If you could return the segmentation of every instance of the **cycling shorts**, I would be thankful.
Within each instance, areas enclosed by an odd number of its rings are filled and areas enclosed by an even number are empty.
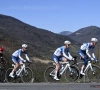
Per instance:
[[[13,56],[12,57],[12,61],[15,63],[19,63],[21,61],[20,58]]]
[[[60,56],[53,55],[53,60],[56,62],[62,61],[64,59],[62,58],[64,57]]]

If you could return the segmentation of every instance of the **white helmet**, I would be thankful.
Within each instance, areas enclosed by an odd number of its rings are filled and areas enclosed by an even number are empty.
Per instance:
[[[91,41],[96,42],[97,42],[99,41],[95,38],[91,38]]]
[[[71,42],[67,40],[68,41],[64,41],[64,44],[71,44]]]
[[[29,46],[26,44],[22,44],[22,47],[27,48]]]

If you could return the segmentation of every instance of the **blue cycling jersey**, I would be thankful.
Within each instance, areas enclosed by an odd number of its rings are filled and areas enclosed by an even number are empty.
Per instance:
[[[85,44],[81,45],[80,50],[85,51],[86,51],[86,54],[91,58],[93,55],[93,58],[95,58],[94,51],[95,46],[91,43],[83,43]],[[92,50],[92,56],[89,54],[89,50]],[[79,54],[82,56],[82,54],[80,52]]]
[[[16,50],[12,55],[13,56],[18,57],[23,54],[27,54],[27,52],[26,51],[22,51],[22,49],[18,49],[20,50]]]
[[[72,58],[72,56],[70,54],[69,48],[64,47],[66,46],[62,46],[58,48],[57,48],[54,53],[54,55],[59,56],[57,57],[62,56],[63,56],[68,59],[71,60]],[[66,54],[67,52],[68,56]]]

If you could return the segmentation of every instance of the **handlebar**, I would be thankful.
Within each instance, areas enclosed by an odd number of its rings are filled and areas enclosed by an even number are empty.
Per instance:
[[[100,62],[97,60],[98,61],[95,60],[87,60],[93,63],[94,64]]]
[[[77,64],[77,56],[72,57],[75,59],[73,60],[68,60],[70,63],[73,62],[71,65],[73,65]]]

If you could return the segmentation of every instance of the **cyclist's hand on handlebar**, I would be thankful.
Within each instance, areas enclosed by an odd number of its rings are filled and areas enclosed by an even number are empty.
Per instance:
[[[72,58],[72,60],[75,60],[75,58]]]
[[[93,59],[96,61],[98,61],[98,59],[96,58]]]
[[[26,60],[23,60],[23,62],[26,62]]]
[[[91,57],[92,58],[90,58],[92,62],[93,60],[95,59]]]

